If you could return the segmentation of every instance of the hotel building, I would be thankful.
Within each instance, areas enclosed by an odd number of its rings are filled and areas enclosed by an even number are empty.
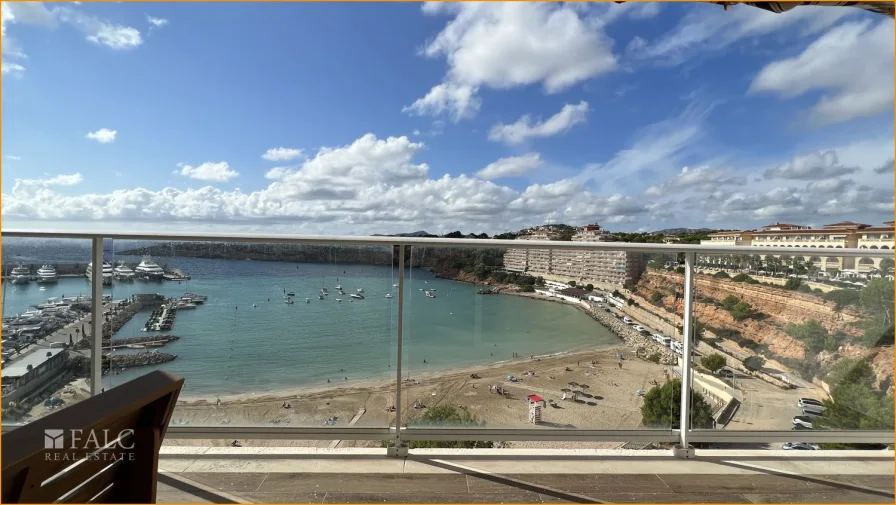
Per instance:
[[[532,275],[550,275],[569,280],[585,283],[624,285],[636,283],[646,268],[646,255],[621,251],[588,250],[542,250],[508,249],[504,258],[505,269],[513,271],[526,272]],[[596,224],[590,224],[579,230],[571,239],[576,242],[611,242],[617,240],[614,236]],[[554,240],[558,237],[551,229],[539,228],[519,237],[518,240]]]
[[[810,261],[821,270],[826,272],[843,271],[851,271],[864,274],[876,270],[886,270],[893,267],[893,260],[885,258],[844,258],[835,256],[822,256],[799,255],[798,248],[825,248],[830,249],[849,248],[894,250],[894,221],[888,221],[882,226],[875,226],[847,221],[833,224],[828,224],[818,229],[813,229],[807,226],[780,223],[764,226],[762,230],[728,231],[714,233],[709,235],[710,239],[702,241],[701,244],[732,246],[791,247],[796,251],[790,257]]]

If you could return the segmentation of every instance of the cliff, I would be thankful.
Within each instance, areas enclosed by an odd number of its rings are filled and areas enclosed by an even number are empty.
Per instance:
[[[793,360],[811,360],[819,365],[815,370],[826,370],[840,359],[875,356],[872,364],[882,384],[887,387],[893,381],[893,347],[870,349],[854,340],[862,335],[858,325],[862,318],[860,310],[854,307],[838,308],[836,304],[811,294],[799,293],[762,285],[735,282],[698,274],[695,280],[695,292],[694,309],[697,320],[706,327],[718,330],[724,335],[735,330],[745,338],[767,347],[770,358],[778,357]],[[641,306],[680,325],[683,312],[683,275],[650,269],[643,275],[633,293],[647,301],[658,292],[663,296],[653,303]],[[823,352],[816,355],[807,349],[805,344],[785,333],[783,328],[789,323],[801,324],[811,320],[819,321],[830,334],[841,333],[846,339],[835,353]],[[757,315],[737,322],[729,311],[719,305],[727,297],[732,295],[751,305]]]

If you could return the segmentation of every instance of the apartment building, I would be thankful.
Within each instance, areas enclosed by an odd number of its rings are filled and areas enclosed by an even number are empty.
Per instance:
[[[565,251],[509,249],[504,258],[505,269],[529,273],[533,275],[550,275],[583,283],[597,283],[619,285],[636,283],[646,268],[646,256],[639,253],[632,254],[621,251]],[[617,240],[613,235],[596,224],[589,224],[580,229],[571,239],[577,242],[611,242]],[[555,240],[557,235],[550,230],[541,228],[534,230],[518,238],[524,240]]]
[[[889,221],[880,226],[845,221],[826,225],[818,229],[813,229],[808,226],[778,223],[765,226],[760,230],[728,231],[709,234],[709,240],[703,240],[701,244],[737,246],[812,248],[840,249],[838,248],[894,249],[894,221]],[[801,255],[797,253],[785,256],[811,261],[821,270],[830,272],[839,271],[853,271],[857,273],[867,273],[873,270],[886,270],[893,267],[893,261],[889,259],[873,258],[844,258],[835,256],[819,256]],[[766,255],[760,255],[764,260]]]

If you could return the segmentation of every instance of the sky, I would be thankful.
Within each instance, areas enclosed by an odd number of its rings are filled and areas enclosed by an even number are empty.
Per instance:
[[[749,229],[779,221],[820,227],[843,219],[877,225],[893,219],[894,20],[851,7],[800,7],[780,15],[747,6],[653,3],[605,4],[559,3],[294,4],[290,3],[2,3],[2,215],[4,228],[251,232],[348,235],[415,231],[497,233],[545,223],[598,224],[616,231],[652,231],[671,227]]]

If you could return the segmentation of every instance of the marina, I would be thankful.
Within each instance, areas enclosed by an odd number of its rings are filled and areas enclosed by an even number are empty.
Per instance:
[[[144,306],[115,332],[112,341],[176,333],[181,338],[165,343],[165,351],[178,356],[173,361],[130,369],[104,379],[117,384],[156,368],[185,376],[189,382],[188,395],[221,394],[326,385],[328,379],[352,382],[394,375],[397,319],[397,271],[389,266],[357,265],[334,265],[159,257],[158,261],[190,273],[193,280],[180,282],[115,282],[102,290],[110,301],[150,295],[175,301],[176,317],[172,319],[171,330],[144,329],[154,309]],[[491,363],[512,358],[513,352],[526,355],[568,351],[618,343],[617,339],[576,308],[513,297],[476,297],[477,286],[440,279],[422,269],[407,269],[404,289],[409,295],[405,304],[405,370],[413,374]],[[63,278],[39,291],[38,286],[4,283],[4,316],[24,313],[33,305],[45,305],[48,298],[65,299],[88,310],[91,287],[83,275],[78,278]],[[114,354],[128,354],[162,348],[149,340],[133,342],[146,348],[115,348]],[[338,284],[344,291],[366,297],[362,299],[330,293]],[[438,299],[424,298],[421,289],[437,289]],[[185,310],[176,307],[186,296],[196,308]],[[284,291],[295,295],[293,304],[284,304]]]

